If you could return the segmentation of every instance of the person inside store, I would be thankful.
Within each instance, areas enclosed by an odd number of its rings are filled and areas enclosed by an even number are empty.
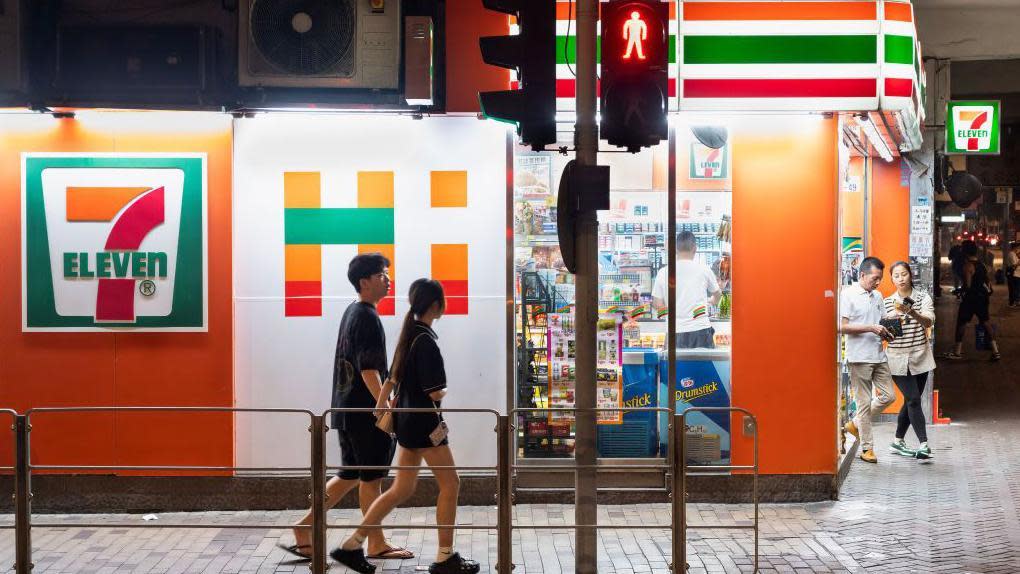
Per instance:
[[[886,315],[899,320],[901,334],[887,344],[888,365],[895,383],[904,397],[904,402],[898,414],[895,438],[889,448],[892,453],[923,460],[933,458],[929,446],[921,400],[930,373],[936,366],[928,333],[935,320],[934,302],[926,291],[914,287],[911,267],[907,262],[899,261],[890,266],[890,275],[896,290],[883,301]],[[911,426],[914,430],[920,445],[916,450],[907,446],[905,439],[907,431]]]
[[[882,412],[895,398],[892,378],[883,342],[892,340],[892,333],[881,323],[885,316],[882,297],[877,289],[884,273],[884,263],[876,257],[866,257],[861,263],[858,282],[844,289],[840,299],[840,332],[846,336],[845,351],[857,409],[857,415],[844,426],[844,431],[855,437],[861,446],[860,460],[871,463],[877,463],[873,445],[872,418]]]
[[[956,324],[954,350],[942,356],[950,360],[960,360],[964,359],[962,349],[966,326],[976,316],[979,326],[983,329],[991,350],[990,360],[994,362],[1001,359],[998,345],[990,322],[990,298],[993,292],[988,269],[980,259],[977,244],[972,240],[966,240],[962,245],[964,260],[962,272],[962,295],[959,303]]]
[[[444,292],[440,282],[429,279],[418,279],[411,284],[409,294],[410,309],[405,317],[393,359],[393,370],[380,395],[376,409],[387,409],[392,404],[401,409],[428,409],[422,412],[404,412],[390,413],[393,430],[399,445],[398,466],[393,484],[368,509],[359,528],[330,554],[332,558],[356,572],[367,574],[374,572],[376,567],[367,561],[362,547],[366,539],[395,507],[409,498],[415,491],[420,466],[423,460],[431,469],[439,489],[435,519],[439,525],[455,525],[459,490],[459,479],[447,436],[448,428],[439,410],[448,389],[443,358],[438,345],[438,337],[432,327],[445,311]],[[464,558],[454,550],[454,529],[439,527],[437,558],[429,567],[430,574],[475,574],[481,569],[478,562]],[[379,428],[390,428],[386,413],[377,410]],[[393,401],[387,399],[391,390],[395,393]]]
[[[334,360],[332,408],[374,408],[383,393],[383,382],[387,375],[387,361],[385,335],[377,310],[377,304],[388,294],[390,286],[389,259],[378,253],[358,254],[350,261],[347,274],[358,295],[358,300],[348,306],[341,320]],[[385,470],[363,470],[345,468],[365,466],[385,467],[391,464],[396,449],[391,435],[376,427],[376,420],[371,411],[352,413],[332,412],[331,427],[338,429],[342,469],[326,483],[326,509],[333,507],[351,490],[358,486],[360,507],[364,513],[381,494],[382,479],[389,473]],[[381,529],[375,529],[368,535],[368,552],[371,557],[393,559],[407,559],[415,557],[411,551],[388,544]],[[294,528],[295,544],[289,546],[279,545],[283,550],[309,561],[312,549],[310,528]],[[306,526],[312,524],[312,511],[311,510],[295,525]]]
[[[1009,296],[1009,307],[1020,307],[1020,242],[1013,242],[1006,254],[1005,272]]]
[[[684,349],[699,348],[714,348],[714,330],[710,321],[710,306],[719,304],[722,293],[716,277],[709,267],[695,259],[697,252],[697,239],[691,231],[681,231],[676,239],[676,286],[675,303],[672,309],[676,317],[677,346]],[[658,272],[653,285],[653,303],[657,310],[667,309],[669,266],[663,268]]]

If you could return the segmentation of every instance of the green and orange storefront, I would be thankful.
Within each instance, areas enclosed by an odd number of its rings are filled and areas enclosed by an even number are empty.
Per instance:
[[[0,115],[0,259],[5,269],[0,317],[0,407],[173,405],[326,410],[337,322],[354,293],[344,276],[346,260],[357,252],[382,251],[393,259],[394,295],[380,307],[389,341],[395,340],[411,279],[430,275],[444,281],[453,305],[437,327],[452,383],[448,406],[509,410],[569,406],[572,400],[572,277],[564,271],[555,238],[555,191],[566,157],[520,149],[504,125],[477,119],[474,93],[507,85],[511,79],[479,62],[477,36],[504,33],[507,22],[474,5],[447,9],[447,115],[421,119],[385,114],[258,113],[252,119],[197,112],[80,111],[74,119],[14,111]],[[845,237],[888,259],[909,255],[910,178],[900,154],[920,150],[924,84],[909,2],[714,2],[671,2],[671,140],[637,154],[601,153],[600,163],[611,165],[611,210],[600,214],[600,405],[665,407],[665,317],[650,305],[655,278],[666,265],[667,221],[697,236],[700,261],[714,273],[724,295],[705,311],[715,330],[714,349],[677,350],[677,398],[744,407],[759,417],[761,466],[770,500],[825,499],[838,489],[841,387],[836,315]],[[297,468],[308,465],[307,426],[299,414],[139,413],[41,414],[33,425],[32,458],[39,465],[182,465]],[[633,415],[603,416],[599,428],[600,454],[625,462],[662,456],[662,423]],[[516,460],[536,467],[572,454],[572,423],[563,416],[520,414]],[[750,463],[753,441],[736,418],[705,421],[693,430],[698,462]],[[491,421],[480,414],[451,419],[454,449],[461,464],[481,466],[496,462]],[[136,270],[107,245],[120,219],[131,212],[153,224],[128,249],[156,256]],[[573,61],[558,49],[558,111],[564,143],[571,141]],[[205,472],[239,485],[298,475],[301,471]],[[99,293],[129,287],[113,317],[100,313]],[[560,47],[571,53],[567,2],[558,3]],[[702,127],[726,135],[723,145],[698,139]],[[0,441],[0,466],[11,457],[11,441]],[[113,481],[151,480],[125,470]],[[48,313],[29,312],[44,292]],[[704,489],[728,490],[722,475]],[[265,505],[294,503],[267,493]],[[668,213],[669,193],[676,194],[676,213]],[[155,212],[135,206],[159,202]]]

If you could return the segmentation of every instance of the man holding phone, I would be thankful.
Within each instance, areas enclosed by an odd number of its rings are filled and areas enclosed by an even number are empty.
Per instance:
[[[895,400],[894,385],[882,341],[892,340],[893,334],[881,324],[884,317],[883,298],[877,289],[882,279],[885,266],[879,258],[867,257],[861,262],[858,282],[846,288],[841,294],[840,307],[840,332],[846,336],[846,355],[857,408],[856,418],[845,425],[844,430],[854,436],[860,443],[862,460],[871,463],[878,463],[873,449],[872,418],[883,410]]]

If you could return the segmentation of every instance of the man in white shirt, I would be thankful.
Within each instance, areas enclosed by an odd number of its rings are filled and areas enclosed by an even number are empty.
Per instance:
[[[678,235],[677,242],[676,281],[676,298],[672,309],[676,317],[677,344],[678,348],[714,348],[714,330],[710,324],[709,305],[718,304],[721,296],[721,291],[714,273],[705,265],[694,260],[697,250],[697,242],[694,234],[689,231],[683,231]],[[668,267],[663,267],[657,275],[652,290],[653,302],[657,310],[668,307]]]
[[[882,340],[890,340],[893,335],[879,322],[884,318],[883,297],[877,290],[884,272],[884,264],[876,257],[867,257],[861,262],[858,282],[843,290],[840,302],[840,332],[846,336],[846,354],[857,410],[856,418],[845,425],[844,430],[857,438],[860,444],[862,461],[877,463],[873,448],[872,418],[883,411],[895,398],[894,386]]]

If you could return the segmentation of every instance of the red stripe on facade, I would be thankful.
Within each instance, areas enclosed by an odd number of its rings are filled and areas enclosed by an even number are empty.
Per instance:
[[[885,78],[885,95],[892,97],[912,97],[913,95],[914,82],[910,79],[894,78]]]
[[[285,281],[285,297],[321,297],[322,293],[322,286],[320,281]]]
[[[285,281],[285,317],[317,317],[322,315],[322,286],[320,281]]]
[[[446,296],[446,306],[445,315],[465,315],[469,314],[469,299],[465,296],[456,296],[454,297]]]
[[[817,97],[875,97],[877,93],[877,80],[868,78],[859,79],[689,79],[684,81],[684,98],[776,98]]]
[[[556,98],[576,98],[576,81],[572,79],[557,79],[556,84]],[[674,78],[669,78],[668,85],[669,97],[676,97],[677,93],[677,80]],[[600,95],[601,83],[597,81],[596,90],[596,94]],[[516,87],[516,82],[513,83]]]
[[[285,300],[285,317],[318,317],[322,316],[322,302],[321,298],[289,298]]]

